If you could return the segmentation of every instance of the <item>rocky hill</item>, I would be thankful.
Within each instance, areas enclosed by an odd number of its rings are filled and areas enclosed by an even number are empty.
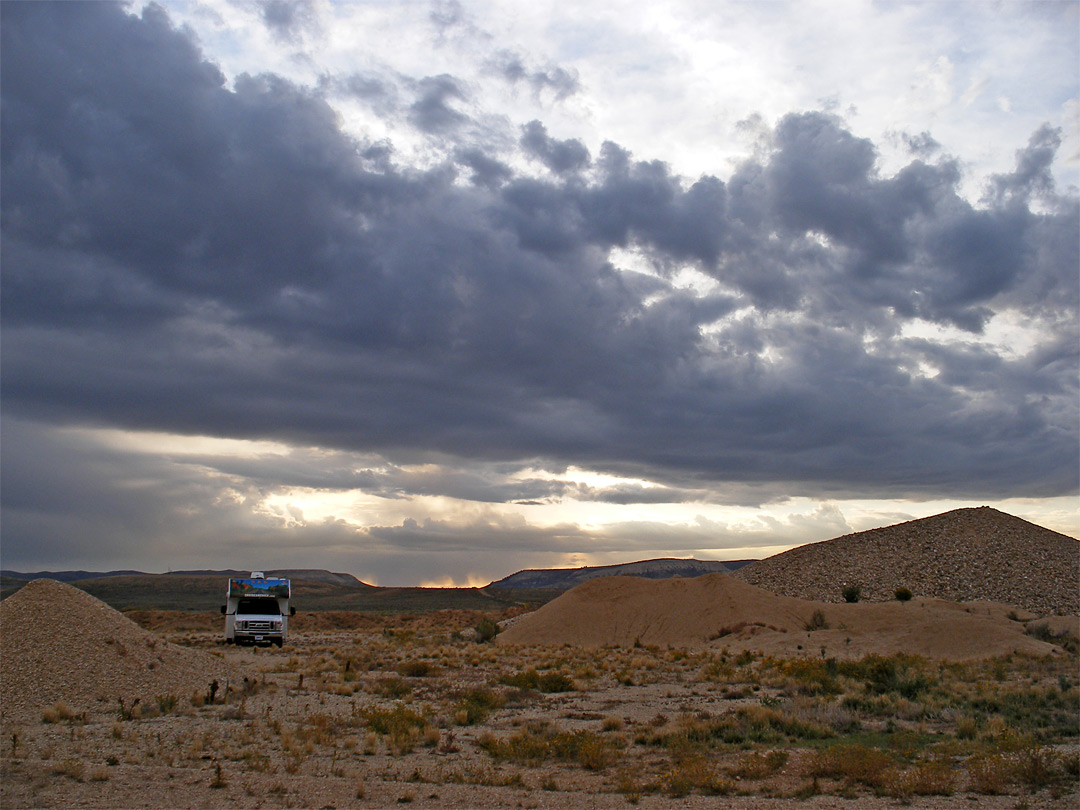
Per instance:
[[[726,573],[732,570],[724,562],[666,558],[612,565],[562,569],[529,569],[518,572],[493,583],[488,587],[501,588],[515,588],[570,589],[586,581],[600,577],[623,576],[633,576],[651,579],[665,579],[675,577],[691,578],[710,573]]]
[[[781,595],[830,602],[843,601],[842,588],[858,585],[863,601],[885,601],[893,599],[896,588],[905,587],[917,596],[959,601],[987,600],[1005,603],[1040,614],[1080,614],[1080,541],[989,507],[952,510],[935,516],[848,535],[800,547],[748,565],[732,576]]]

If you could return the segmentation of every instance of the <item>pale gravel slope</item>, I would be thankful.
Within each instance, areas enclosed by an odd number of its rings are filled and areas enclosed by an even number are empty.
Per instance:
[[[34,580],[0,604],[0,714],[4,720],[40,720],[41,710],[63,700],[75,713],[107,707],[118,710],[121,697],[129,708],[135,699],[153,704],[158,695],[174,695],[187,700],[195,690],[204,691],[216,679],[223,691],[235,674],[223,659],[203,651],[176,646],[143,629],[110,606],[72,586],[47,579]]]

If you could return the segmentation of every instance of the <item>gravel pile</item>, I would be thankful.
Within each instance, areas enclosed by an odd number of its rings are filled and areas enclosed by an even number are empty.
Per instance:
[[[862,601],[892,601],[896,588],[906,587],[915,595],[957,601],[987,600],[1009,604],[1042,615],[1074,615],[1080,612],[1080,544],[1077,540],[988,507],[955,510],[931,517],[849,535],[797,548],[745,566],[731,575],[778,594],[828,602],[843,602],[842,587],[859,585]]]
[[[157,695],[189,698],[196,691],[204,691],[216,679],[223,690],[232,674],[223,659],[203,651],[178,647],[143,629],[111,607],[75,587],[51,580],[42,579],[33,581],[0,604],[0,713],[5,721],[38,721],[43,710],[61,700],[76,713],[118,709],[121,697],[129,708],[137,697],[145,705],[155,705]]]

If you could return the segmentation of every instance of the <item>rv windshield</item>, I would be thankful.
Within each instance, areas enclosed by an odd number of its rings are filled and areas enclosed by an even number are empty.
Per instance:
[[[277,600],[273,598],[246,598],[238,600],[237,614],[256,615],[280,615],[280,610]]]

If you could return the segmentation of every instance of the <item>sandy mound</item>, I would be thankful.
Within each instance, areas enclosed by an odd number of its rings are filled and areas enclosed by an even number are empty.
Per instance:
[[[135,698],[152,704],[157,695],[174,695],[188,699],[196,690],[205,691],[210,681],[217,679],[223,688],[230,677],[235,678],[222,659],[205,652],[176,646],[146,631],[103,602],[74,587],[43,578],[30,583],[0,604],[0,712],[5,720],[37,721],[42,709],[62,700],[76,712],[118,708],[119,697],[130,707]]]
[[[689,579],[655,580],[631,577],[612,577],[593,579],[562,595],[533,613],[522,617],[496,638],[504,643],[555,644],[571,643],[582,646],[626,645],[635,643],[680,646],[699,645],[721,632],[730,632],[741,624],[772,625],[779,628],[803,626],[811,617],[814,606],[800,600],[776,595],[733,579],[729,575],[711,574]]]
[[[1028,624],[1028,631],[1037,633],[1042,632],[1057,638],[1080,641],[1080,616],[1048,616]]]
[[[849,535],[801,547],[745,566],[732,576],[779,594],[828,602],[841,602],[843,586],[859,585],[863,601],[890,601],[898,587],[907,587],[917,596],[959,601],[988,599],[1020,607],[1040,615],[1053,614],[1074,615],[1080,612],[1080,544],[1075,539],[988,507],[954,510],[931,517]]]
[[[1017,652],[1037,655],[1060,654],[1059,648],[1026,635],[1023,623],[1009,618],[1018,613],[1008,605],[986,602],[962,604],[930,599],[878,604],[825,604],[776,595],[721,573],[687,580],[656,581],[634,578],[608,578],[589,581],[516,622],[497,637],[498,643],[597,646],[641,644],[692,648],[727,647],[733,651],[751,649],[778,655],[820,654],[840,658],[855,658],[872,653],[885,655],[904,652],[940,659],[965,660]],[[819,611],[828,627],[806,630]]]

